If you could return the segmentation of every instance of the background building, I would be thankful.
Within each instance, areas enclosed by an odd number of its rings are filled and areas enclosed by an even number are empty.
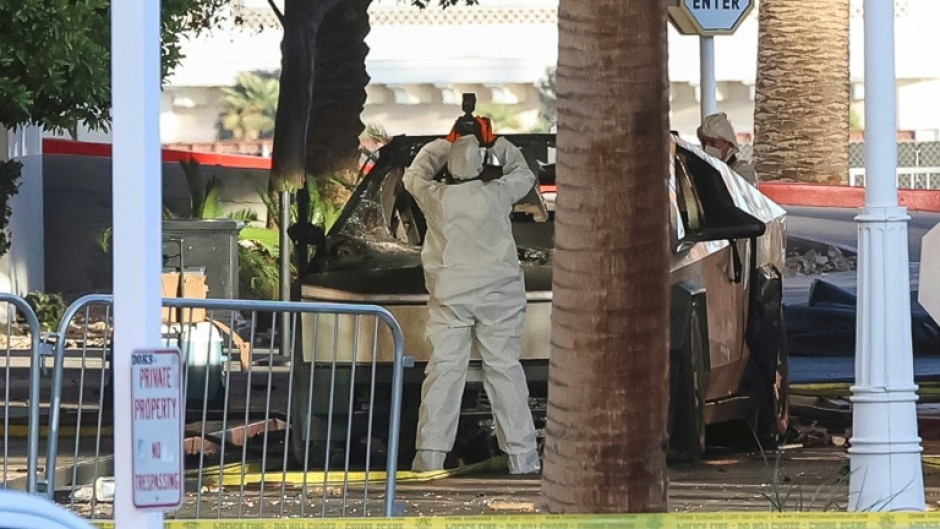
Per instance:
[[[366,66],[372,79],[362,120],[382,126],[391,133],[437,133],[449,127],[459,110],[460,92],[475,91],[481,103],[513,105],[518,112],[518,129],[527,130],[537,126],[539,99],[538,86],[557,59],[557,0],[482,0],[478,6],[420,10],[400,0],[375,0],[370,9],[372,30],[367,39],[370,50]],[[265,0],[241,0],[241,15],[247,24],[240,28],[224,28],[188,43],[184,50],[188,57],[168,83],[163,99],[162,132],[165,143],[214,141],[222,87],[232,85],[239,72],[251,70],[274,70],[279,68],[281,30]],[[928,59],[940,53],[940,35],[932,27],[940,15],[940,3],[933,0],[896,0],[896,16],[899,129],[914,139],[930,141],[940,139],[940,106],[934,103],[935,94],[940,93],[940,62]],[[757,55],[757,18],[755,9],[735,35],[715,38],[719,108],[728,113],[737,129],[746,135],[753,129],[753,102]],[[669,27],[669,73],[671,82],[672,128],[690,136],[699,122],[698,99],[699,67],[698,37],[680,35]],[[856,125],[862,126],[863,103],[862,1],[852,2],[851,31],[851,74]]]
[[[370,9],[371,23],[367,69],[372,78],[362,121],[383,127],[390,133],[424,134],[444,132],[459,112],[460,93],[474,91],[484,109],[510,104],[515,114],[514,130],[527,131],[539,126],[539,86],[557,59],[557,0],[480,0],[479,6],[418,9],[405,0],[374,0]],[[233,86],[239,73],[257,70],[274,71],[280,67],[281,29],[266,0],[240,0],[234,9],[244,23],[220,28],[184,43],[185,61],[167,81],[162,98],[161,135],[166,144],[211,144],[219,138],[218,121],[222,106],[222,88]],[[898,125],[903,137],[923,141],[940,140],[940,105],[935,104],[935,95],[940,92],[940,61],[930,59],[940,54],[940,34],[932,27],[940,15],[940,3],[935,0],[896,0],[896,15],[898,98]],[[718,104],[746,140],[752,132],[757,53],[757,13],[756,8],[735,35],[716,37],[716,69]],[[699,37],[681,35],[669,27],[670,120],[672,128],[691,138],[699,121]],[[863,127],[862,0],[853,0],[851,16],[851,72],[854,126]],[[82,130],[79,140],[107,141],[107,134]],[[253,143],[247,150],[258,150]]]

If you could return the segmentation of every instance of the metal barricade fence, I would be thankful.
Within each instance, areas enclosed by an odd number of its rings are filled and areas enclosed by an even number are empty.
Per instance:
[[[163,299],[162,345],[180,348],[184,374],[186,491],[183,508],[168,517],[191,518],[343,516],[394,516],[404,362],[402,332],[396,320],[383,308],[369,305],[228,300]],[[120,341],[120,331],[112,328],[111,296],[87,296],[76,301],[66,312],[59,327],[54,376],[62,390],[54,420],[76,424],[74,439],[50,439],[50,453],[62,449],[54,485],[69,491],[68,507],[91,519],[111,517],[113,449],[110,431],[112,402],[110,360],[115,339]],[[291,359],[280,355],[280,335],[290,336]]]
[[[34,311],[23,298],[9,294],[0,294],[0,307],[6,307],[6,319],[3,325],[3,369],[1,373],[3,384],[3,449],[0,465],[0,488],[22,488],[17,484],[25,481],[25,490],[31,494],[37,494],[40,483],[38,479],[40,430],[41,374],[43,353],[40,323]],[[22,438],[23,426],[25,426],[25,446],[20,442],[14,442],[14,438]],[[25,465],[26,475],[18,475]],[[27,377],[22,374],[28,371]]]

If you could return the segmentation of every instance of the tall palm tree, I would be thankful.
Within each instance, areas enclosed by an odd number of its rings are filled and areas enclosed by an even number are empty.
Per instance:
[[[367,49],[364,40],[370,29],[367,10],[372,0],[285,0],[283,14],[274,8],[283,26],[281,89],[273,145],[272,187],[276,190],[296,190],[302,188],[305,172],[313,174],[330,173],[337,169],[337,165],[347,166],[358,157],[359,136],[365,128],[359,117],[365,102],[365,90],[369,80],[364,64]],[[423,8],[433,4],[445,7],[461,4],[474,5],[477,0],[409,0],[411,4]]]
[[[810,0],[761,0],[759,10],[758,62],[754,120],[755,136],[754,157],[757,173],[762,180],[785,179],[808,182],[843,183],[848,176],[849,162],[849,119],[850,107],[849,64],[849,0],[814,2]]]
[[[365,128],[360,118],[366,99],[366,87],[370,79],[365,70],[365,60],[368,50],[365,39],[370,30],[368,8],[372,0],[285,0],[283,14],[270,2],[283,25],[281,91],[276,119],[272,157],[271,192],[298,191],[297,202],[304,219],[310,207],[310,200],[305,191],[305,178],[308,173],[321,180],[326,176],[341,174],[343,169],[355,170],[359,156],[359,139]],[[472,4],[475,0],[436,0],[438,5],[445,7],[462,3]],[[424,8],[434,0],[411,0],[411,4]],[[297,255],[307,255],[305,243],[298,242]]]
[[[559,5],[559,52],[557,73],[558,139],[556,232],[553,287],[553,313],[543,492],[551,512],[649,512],[666,510],[666,473],[665,458],[668,375],[667,220],[668,100],[666,17],[664,3],[645,0],[560,0]]]
[[[280,88],[274,133],[271,182],[272,191],[294,191],[304,186],[308,127],[316,73],[317,37],[323,21],[331,9],[339,4],[342,0],[285,0],[283,15],[278,14],[284,29],[281,51],[281,65]]]
[[[219,122],[221,129],[230,133],[236,139],[245,139],[252,140],[270,136],[274,129],[277,104],[279,93],[279,82],[275,74],[264,72],[247,72],[237,75],[235,87],[223,88],[222,111]]]
[[[360,117],[366,101],[366,87],[370,79],[365,67],[365,61],[369,48],[364,41],[370,30],[368,8],[372,0],[345,0],[327,13],[317,36],[316,73],[309,116],[306,167],[307,173],[320,180],[325,175],[332,175],[343,169],[355,169],[359,158],[360,136],[366,128]]]

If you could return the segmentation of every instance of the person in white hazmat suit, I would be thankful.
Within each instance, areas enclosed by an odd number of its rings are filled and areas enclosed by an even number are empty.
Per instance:
[[[757,184],[758,179],[755,169],[751,163],[738,157],[739,147],[735,132],[725,113],[719,112],[705,117],[701,125],[697,130],[697,135],[706,153],[722,160],[733,170],[753,185]]]
[[[403,176],[404,184],[427,217],[427,231],[421,256],[429,296],[427,336],[434,348],[425,372],[416,441],[417,452],[412,467],[414,471],[442,470],[446,454],[453,448],[472,345],[476,345],[483,362],[484,387],[492,404],[498,444],[509,457],[509,473],[524,474],[541,471],[533,420],[528,405],[528,390],[523,369],[519,361],[526,303],[525,288],[509,217],[515,202],[526,196],[536,181],[520,150],[507,140],[498,136],[489,151],[502,163],[502,177],[483,181],[483,153],[476,135],[464,135],[453,140],[441,139],[425,144]],[[433,180],[445,165],[451,177],[450,182]]]

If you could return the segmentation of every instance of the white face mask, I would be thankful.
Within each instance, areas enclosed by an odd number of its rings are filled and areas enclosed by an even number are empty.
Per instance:
[[[725,157],[720,149],[716,147],[712,146],[707,146],[702,150],[708,154],[724,161],[725,161]]]

